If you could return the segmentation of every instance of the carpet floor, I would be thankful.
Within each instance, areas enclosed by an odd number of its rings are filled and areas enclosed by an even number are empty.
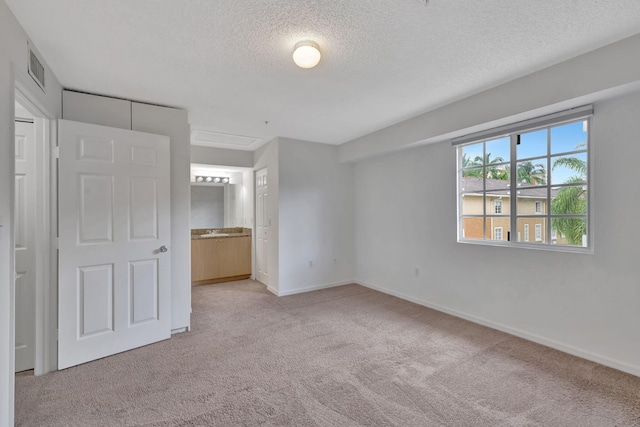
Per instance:
[[[178,334],[165,341],[40,377],[20,375],[16,377],[16,425],[21,426],[505,426],[640,426],[640,378],[356,285],[350,285],[280,298],[269,293],[261,283],[248,281],[193,287],[192,332]]]

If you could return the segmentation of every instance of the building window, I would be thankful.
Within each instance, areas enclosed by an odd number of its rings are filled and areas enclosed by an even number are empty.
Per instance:
[[[503,228],[501,227],[495,227],[494,230],[494,240],[503,240]]]
[[[458,169],[458,241],[515,246],[523,246],[580,251],[590,251],[589,218],[589,151],[590,147],[589,126],[592,107],[582,107],[568,111],[454,140],[453,144],[457,147]],[[517,237],[524,233],[524,239],[508,239],[514,229]],[[535,226],[534,239],[530,241],[529,229],[531,224]]]
[[[495,200],[494,205],[494,213],[497,214],[502,214],[502,200]]]

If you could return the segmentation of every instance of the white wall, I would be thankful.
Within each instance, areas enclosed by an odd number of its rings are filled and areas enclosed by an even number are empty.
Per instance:
[[[277,295],[279,291],[279,204],[278,200],[279,198],[279,143],[278,139],[274,139],[253,152],[254,158],[254,170],[256,171],[267,168],[268,173],[267,180],[268,184],[267,213],[270,224],[268,247],[268,289]],[[252,177],[252,183],[256,178]]]
[[[191,163],[231,166],[253,168],[254,153],[250,151],[244,151],[192,145],[191,148]]]
[[[331,145],[279,138],[279,249],[279,296],[353,282],[355,256],[353,166],[338,162],[338,147]]]
[[[466,317],[635,374],[640,376],[640,279],[636,267],[640,229],[637,224],[640,201],[634,189],[640,146],[640,91],[614,99],[596,103],[592,126],[593,192],[595,255],[590,255],[460,244],[456,242],[456,215],[455,150],[447,143],[434,144],[359,163],[355,166],[356,268],[357,281],[374,288]],[[415,274],[415,267],[422,269],[419,278]],[[394,177],[390,180],[379,179],[383,176]]]
[[[12,426],[14,406],[13,394],[14,382],[14,353],[15,349],[13,340],[14,322],[14,267],[13,217],[14,166],[14,77],[25,86],[34,97],[34,101],[46,109],[57,119],[61,115],[61,86],[46,64],[45,69],[47,86],[45,95],[26,73],[27,61],[27,43],[28,37],[10,11],[4,1],[0,1],[0,215],[1,219],[0,236],[0,426]]]
[[[610,91],[614,88],[622,88],[626,85],[637,84],[640,74],[640,35],[636,35],[496,87],[356,139],[340,146],[340,161],[357,161],[409,147],[413,144],[423,142],[436,142],[488,128],[514,122],[589,103],[602,98],[602,91]]]

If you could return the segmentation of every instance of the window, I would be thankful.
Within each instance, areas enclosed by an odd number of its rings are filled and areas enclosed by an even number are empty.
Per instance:
[[[494,230],[494,240],[503,240],[503,236],[502,231],[503,233],[503,228],[501,227],[495,227]]]
[[[458,169],[458,241],[515,246],[522,246],[580,251],[590,251],[589,218],[589,125],[592,107],[582,107],[571,110],[457,139],[452,142],[457,147]],[[534,239],[530,239],[529,228],[534,225]]]
[[[502,214],[502,200],[495,200],[494,205],[494,213],[497,214]]]

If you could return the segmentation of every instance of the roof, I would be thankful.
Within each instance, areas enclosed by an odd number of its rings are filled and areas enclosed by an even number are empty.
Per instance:
[[[486,179],[486,191],[492,194],[502,196],[509,196],[510,194],[509,182],[504,180]],[[460,185],[461,190],[470,194],[480,194],[483,189],[483,179],[479,177],[462,177]],[[520,193],[519,197],[528,198],[535,198],[546,199],[547,195],[547,187],[535,187],[531,188],[526,184],[518,188],[521,190],[526,190],[525,194]],[[552,195],[553,197],[558,191],[552,188]]]

